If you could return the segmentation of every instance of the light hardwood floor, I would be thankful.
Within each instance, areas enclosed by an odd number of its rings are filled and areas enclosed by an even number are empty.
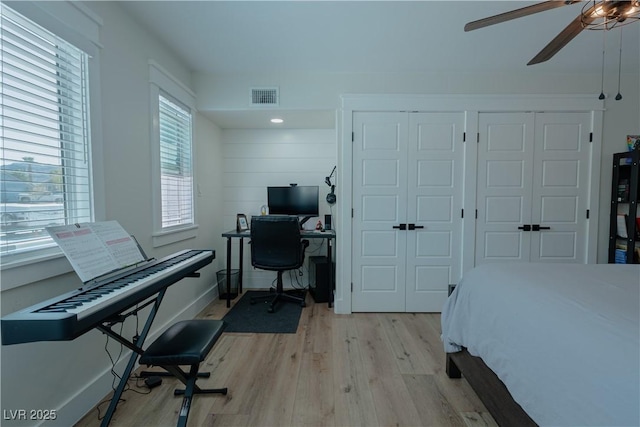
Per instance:
[[[348,315],[337,315],[324,304],[317,304],[307,295],[307,307],[303,309],[297,334],[224,333],[200,368],[211,372],[211,377],[197,381],[203,387],[229,387],[228,395],[195,395],[189,417],[189,426],[496,426],[495,422],[464,379],[452,380],[444,373],[445,357],[440,339],[440,314],[383,313],[360,313]],[[173,396],[173,389],[180,385],[176,379],[164,378],[163,384],[144,396],[131,390],[125,392],[110,426],[175,426],[182,398]],[[223,301],[214,301],[198,317],[220,319],[228,311]],[[78,423],[77,427],[99,426],[98,411],[94,409]],[[149,391],[142,383],[130,380],[131,388],[144,393]],[[108,403],[100,405],[101,415],[106,410]]]

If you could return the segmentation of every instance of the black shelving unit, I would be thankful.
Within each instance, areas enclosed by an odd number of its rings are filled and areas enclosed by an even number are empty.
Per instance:
[[[636,150],[628,152],[618,153],[613,155],[611,202],[608,263],[640,263],[640,220],[636,219],[640,216],[638,208],[638,202],[640,198],[640,151]]]

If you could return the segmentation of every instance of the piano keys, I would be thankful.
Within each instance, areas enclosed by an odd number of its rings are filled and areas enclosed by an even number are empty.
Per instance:
[[[158,293],[163,289],[192,274],[211,262],[216,255],[210,250],[185,250],[158,260],[151,260],[143,265],[59,296],[8,315],[0,319],[2,335],[2,345],[7,345],[43,341],[72,340],[131,307]]]

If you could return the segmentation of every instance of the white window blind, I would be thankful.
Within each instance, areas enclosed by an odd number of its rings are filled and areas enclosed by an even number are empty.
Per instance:
[[[190,110],[169,99],[161,94],[159,98],[160,167],[161,183],[162,229],[193,224],[194,220],[192,150],[192,118]]]
[[[54,245],[43,227],[49,226],[93,221],[89,142],[88,55],[60,38],[0,3],[0,100],[0,248],[2,255],[23,253]]]

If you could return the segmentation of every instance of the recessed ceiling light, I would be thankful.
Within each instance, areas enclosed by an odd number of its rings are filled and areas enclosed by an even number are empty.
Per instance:
[[[269,121],[271,121],[271,123],[278,124],[283,123],[283,119],[279,118],[273,118]]]

